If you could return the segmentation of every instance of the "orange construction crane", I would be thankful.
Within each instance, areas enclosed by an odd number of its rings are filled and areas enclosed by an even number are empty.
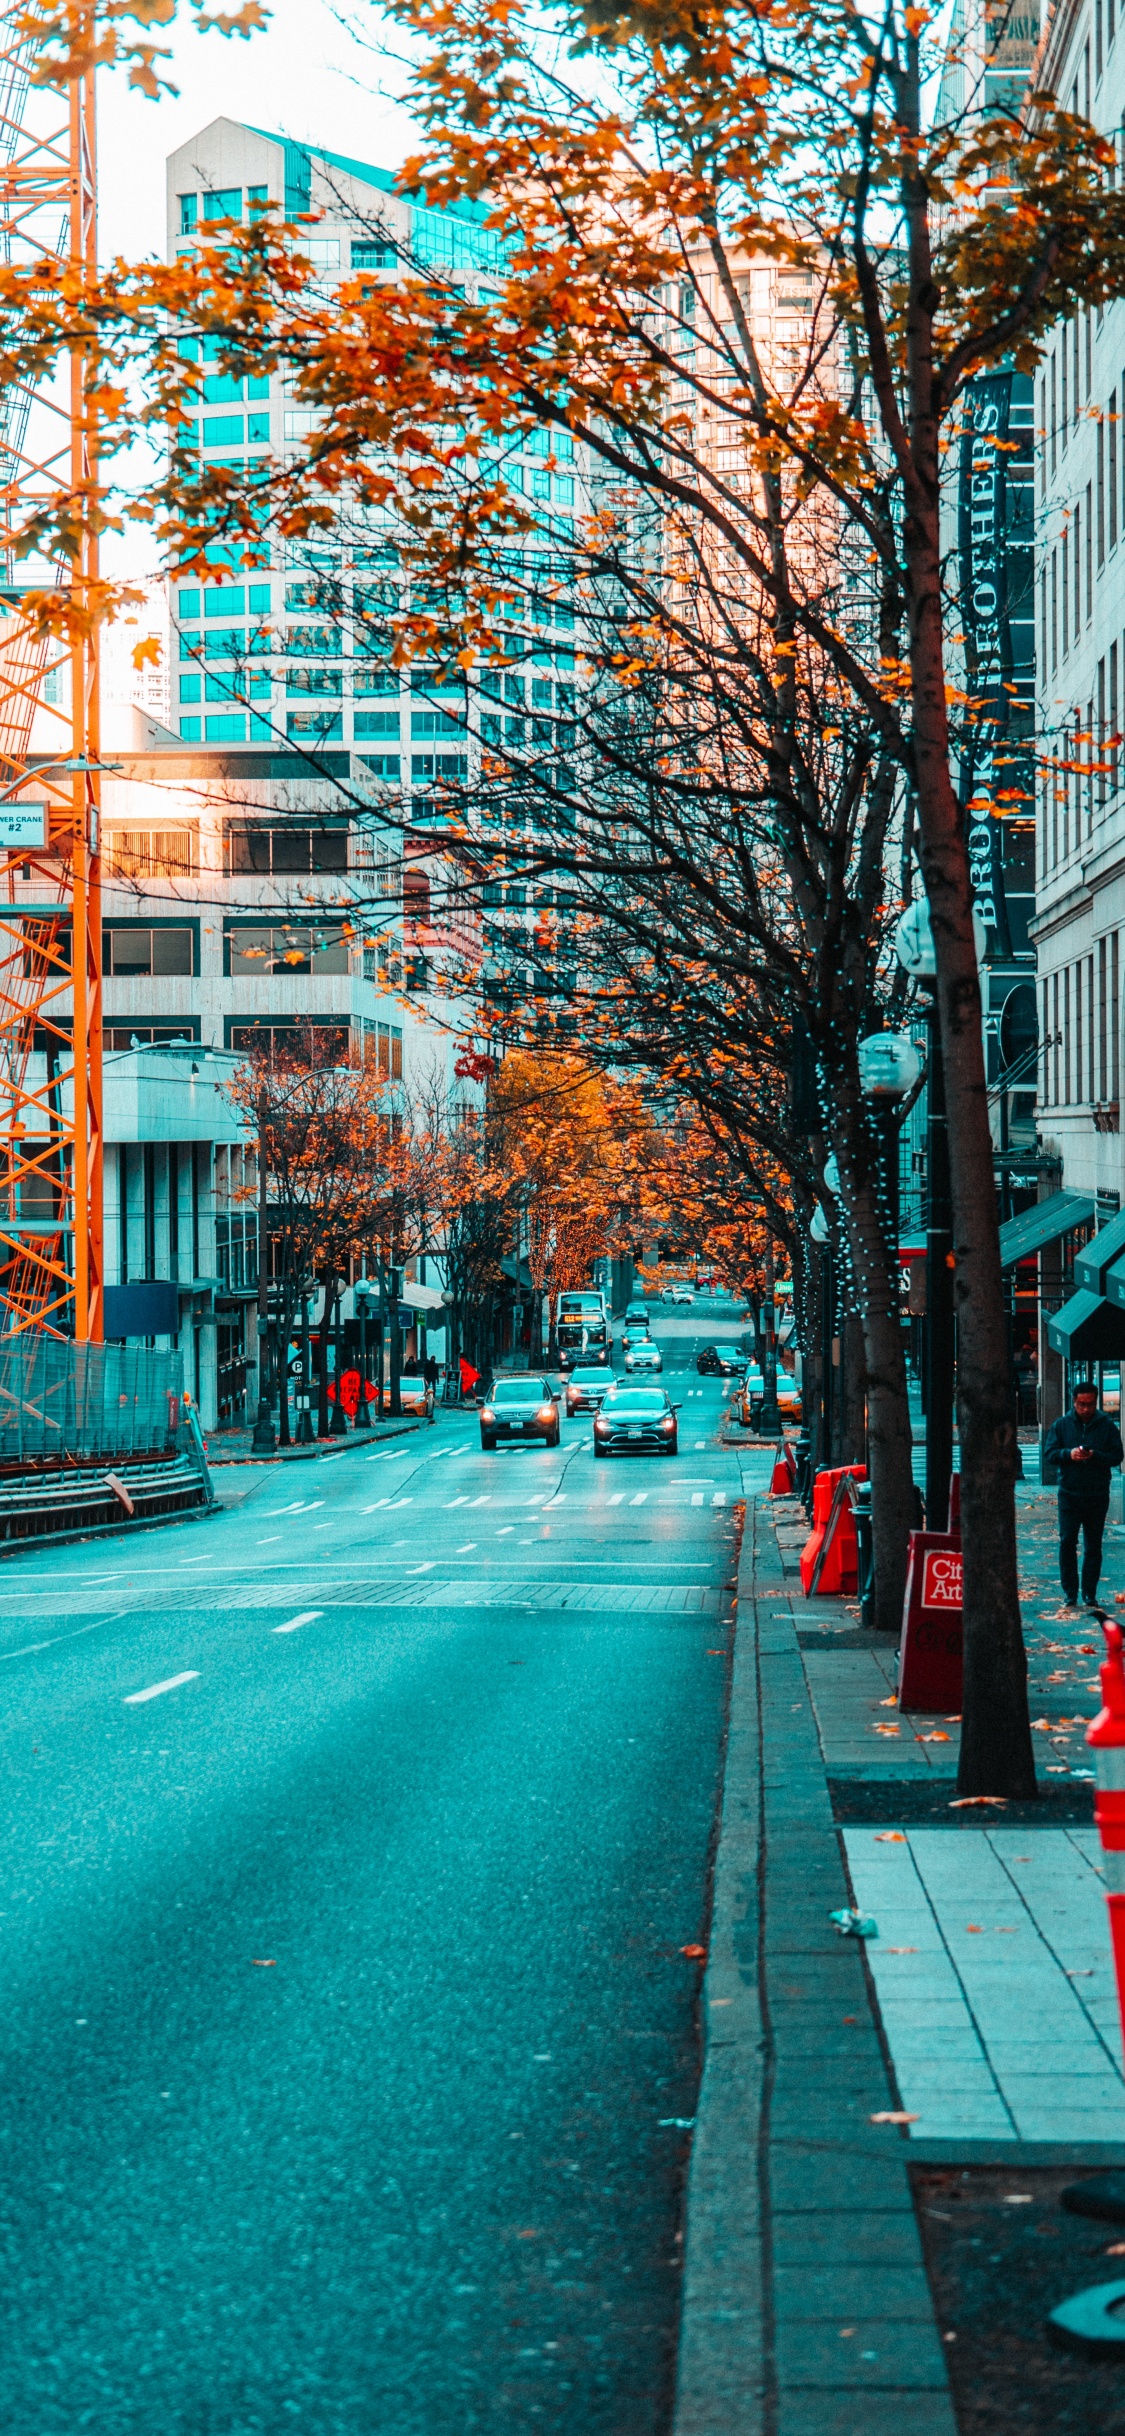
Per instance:
[[[104,1337],[102,1183],[102,963],[99,834],[98,434],[86,356],[78,349],[60,377],[0,396],[0,1196],[0,1335],[32,1329],[96,1342]],[[63,93],[33,81],[33,47],[19,29],[19,10],[0,8],[0,259],[41,268],[47,284],[63,270],[96,272],[95,7],[72,26],[72,58],[85,64]],[[37,502],[53,506],[68,498],[70,543],[37,564],[16,554],[16,539]],[[54,588],[69,608],[65,640],[56,642],[20,607],[28,593]]]

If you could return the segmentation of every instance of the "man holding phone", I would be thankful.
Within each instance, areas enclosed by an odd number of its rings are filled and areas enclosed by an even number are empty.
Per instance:
[[[1044,1461],[1058,1462],[1059,1558],[1063,1596],[1069,1607],[1079,1606],[1078,1538],[1082,1534],[1081,1600],[1087,1606],[1095,1605],[1101,1566],[1103,1533],[1108,1506],[1111,1470],[1121,1465],[1125,1455],[1119,1428],[1100,1408],[1097,1390],[1092,1383],[1082,1382],[1074,1388],[1072,1411],[1054,1422],[1043,1445]]]

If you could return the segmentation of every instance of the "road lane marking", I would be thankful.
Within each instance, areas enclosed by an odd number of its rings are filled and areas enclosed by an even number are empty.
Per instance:
[[[288,1621],[271,1629],[278,1634],[286,1634],[295,1630],[302,1626],[320,1618],[324,1611],[318,1610],[303,1611]]]
[[[636,1506],[647,1501],[648,1492],[641,1492],[634,1495],[629,1501],[632,1506]]]
[[[178,1561],[181,1568],[188,1565],[196,1565],[213,1561],[213,1552]]]
[[[606,1501],[608,1505],[613,1506],[618,1505],[624,1501],[625,1491],[611,1494]]]
[[[274,1518],[315,1510],[323,1505],[325,1501],[322,1497],[311,1501],[298,1500],[280,1509],[263,1510],[263,1518]]]
[[[467,1495],[461,1495],[456,1498],[447,1505],[444,1510],[450,1511],[468,1504],[469,1500]]]
[[[466,1553],[472,1551],[477,1546],[477,1542],[462,1543],[455,1552],[458,1553]]]
[[[30,1654],[37,1654],[51,1647],[75,1637],[81,1637],[111,1621],[132,1613],[132,1610],[120,1610],[98,1618],[69,1632],[13,1650],[0,1652],[0,1661],[17,1658]]]
[[[191,1680],[198,1679],[199,1670],[189,1670],[123,1698],[125,1705],[135,1705],[145,1703],[174,1689]]]
[[[384,1497],[366,1506],[361,1510],[365,1514],[369,1514],[379,1510],[391,1503],[388,1497]]]
[[[419,1575],[435,1569],[436,1560],[429,1560],[405,1569],[406,1575]]]
[[[726,1491],[720,1490],[713,1493],[711,1502],[713,1506],[721,1506],[726,1504]]]
[[[473,1507],[481,1507],[484,1503],[491,1502],[491,1497],[488,1492],[474,1498],[464,1501]]]
[[[704,1501],[704,1494],[701,1492],[693,1492],[691,1496],[691,1505],[694,1507],[703,1505]]]
[[[389,1501],[391,1511],[413,1502],[412,1497],[408,1495],[401,1497]]]
[[[704,1451],[706,1447],[706,1440],[695,1441],[693,1451]]]
[[[496,1536],[504,1536],[509,1535],[514,1532],[516,1526],[503,1526],[496,1534]]]
[[[545,1512],[559,1506],[566,1501],[565,1492],[559,1492],[545,1502],[541,1510]]]
[[[277,1544],[282,1539],[284,1535],[269,1535],[254,1544],[259,1547],[264,1545]]]

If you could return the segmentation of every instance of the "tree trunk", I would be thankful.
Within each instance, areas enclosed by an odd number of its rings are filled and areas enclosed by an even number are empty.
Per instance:
[[[857,1312],[850,1311],[841,1319],[839,1382],[837,1403],[838,1423],[837,1452],[833,1461],[842,1466],[864,1463],[866,1456],[866,1387],[863,1326]]]
[[[924,204],[912,197],[911,438],[915,479],[907,485],[903,543],[909,578],[914,752],[922,866],[933,926],[948,1128],[958,1333],[957,1410],[960,1437],[964,1655],[963,1722],[958,1784],[963,1793],[1032,1798],[1037,1788],[1027,1706],[1027,1670],[1019,1604],[1015,1522],[1016,1426],[1002,1288],[992,1144],[988,1114],[980,986],[972,921],[973,895],[961,810],[952,785],[943,648],[938,429],[934,405],[932,291]]]

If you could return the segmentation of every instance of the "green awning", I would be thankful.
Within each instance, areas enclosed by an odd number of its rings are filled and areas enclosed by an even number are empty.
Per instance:
[[[1003,1224],[999,1232],[1002,1267],[1006,1269],[1035,1253],[1064,1234],[1091,1221],[1096,1213],[1092,1197],[1073,1192],[1059,1190]]]
[[[1075,1285],[1097,1295],[1106,1294],[1106,1280],[1110,1270],[1125,1254],[1125,1213],[1119,1213],[1096,1233],[1074,1261]]]
[[[1087,1289],[1080,1289],[1046,1322],[1049,1345],[1070,1361],[1115,1363],[1125,1357],[1125,1310]]]

